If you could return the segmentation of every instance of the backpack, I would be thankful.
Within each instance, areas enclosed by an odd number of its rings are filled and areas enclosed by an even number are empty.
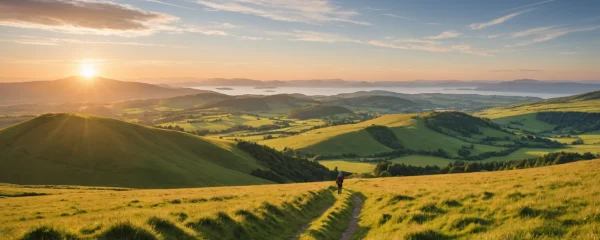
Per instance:
[[[342,182],[343,184],[344,177],[345,176],[342,175],[338,176],[336,182],[341,184]]]

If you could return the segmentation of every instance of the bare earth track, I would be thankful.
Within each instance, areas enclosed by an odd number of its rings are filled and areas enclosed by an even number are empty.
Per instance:
[[[354,195],[353,198],[353,203],[354,207],[352,213],[352,219],[347,229],[342,235],[341,240],[350,240],[354,233],[358,227],[358,222],[360,221],[359,216],[362,208],[363,202],[363,201],[360,196]]]

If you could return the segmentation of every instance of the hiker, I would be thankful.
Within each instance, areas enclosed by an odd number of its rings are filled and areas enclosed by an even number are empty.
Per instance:
[[[341,194],[342,190],[343,180],[344,182],[344,177],[342,172],[338,171],[338,175],[336,181],[337,187],[338,185],[338,194]],[[337,166],[336,169],[337,171]]]

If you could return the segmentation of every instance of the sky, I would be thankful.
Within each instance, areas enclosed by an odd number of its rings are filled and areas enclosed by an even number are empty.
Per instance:
[[[246,78],[268,80],[334,79],[371,81],[436,80],[509,80],[527,78],[546,80],[600,80],[600,1],[594,0],[377,0],[367,1],[345,0],[188,0],[1,0],[0,5],[0,81],[18,81],[30,79],[53,79],[80,74],[82,67],[101,76],[118,79],[169,79],[176,82],[180,78]]]

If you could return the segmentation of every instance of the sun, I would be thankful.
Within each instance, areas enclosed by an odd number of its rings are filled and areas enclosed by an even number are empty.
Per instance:
[[[80,65],[80,75],[86,78],[92,78],[97,76],[98,72],[97,73],[97,68],[94,64],[88,63],[84,63]]]

